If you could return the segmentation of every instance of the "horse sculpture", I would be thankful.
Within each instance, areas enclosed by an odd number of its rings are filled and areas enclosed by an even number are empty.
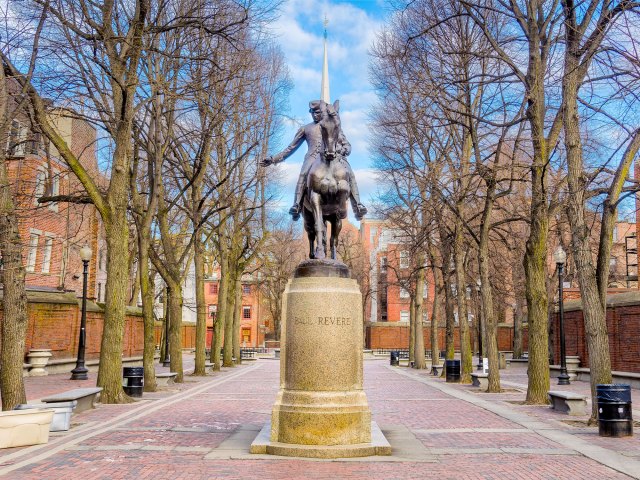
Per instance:
[[[338,238],[342,225],[342,219],[347,218],[347,201],[350,196],[350,169],[342,162],[342,154],[336,151],[339,135],[341,130],[339,113],[339,103],[336,99],[334,105],[326,104],[326,113],[319,122],[323,143],[322,150],[308,172],[303,204],[303,218],[310,245],[309,258],[324,259],[327,255],[327,222],[331,223],[330,255],[332,259],[336,260],[336,247]]]

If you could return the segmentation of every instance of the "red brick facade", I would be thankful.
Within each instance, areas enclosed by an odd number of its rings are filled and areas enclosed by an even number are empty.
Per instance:
[[[640,373],[640,296],[636,293],[609,297],[609,305],[607,309],[607,327],[612,370],[629,372]],[[570,305],[565,310],[564,320],[566,355],[580,357],[581,367],[589,368],[589,357],[587,349],[582,311]],[[560,350],[559,319],[556,312],[552,317],[554,324],[554,360],[555,364],[560,364]],[[621,302],[630,295],[634,295],[637,299],[632,302]]]
[[[30,300],[28,304],[28,324],[26,338],[25,356],[30,349],[52,349],[52,359],[71,359],[76,357],[77,353],[81,315],[81,309],[73,294],[59,294],[47,294],[56,297],[53,301],[43,302]],[[129,313],[126,318],[124,334],[123,357],[141,356],[143,351],[144,333],[143,320],[140,314]],[[104,312],[95,306],[90,306],[87,315],[86,338],[86,359],[99,359],[103,327]],[[3,314],[0,308],[0,324],[3,319]],[[40,294],[29,293],[30,298]]]
[[[407,280],[411,272],[415,269],[414,260],[411,256],[409,250],[402,245],[397,238],[397,233],[385,221],[364,219],[361,223],[360,234],[360,239],[371,262],[371,274],[369,280],[372,292],[365,307],[365,321],[374,322],[408,322],[410,311],[410,292],[411,286]],[[427,270],[423,310],[424,320],[428,320],[432,307],[435,286],[430,269]]]
[[[374,349],[409,349],[409,326],[405,325],[388,323],[372,323],[366,326],[366,342],[367,348]],[[513,328],[509,326],[500,326],[498,329],[498,347],[500,351],[512,351],[513,347]],[[423,331],[425,349],[431,350],[430,331],[430,325],[425,325]],[[438,332],[438,343],[440,351],[445,349],[445,336],[446,332],[444,327],[439,327]],[[460,346],[459,335],[459,330],[457,327],[454,332],[454,348],[458,351]]]
[[[265,335],[268,331],[269,326],[268,315],[268,310],[262,305],[261,296],[258,286],[252,279],[246,279],[242,284],[243,292],[242,297],[240,335],[240,343],[241,347],[258,347],[264,345]],[[205,302],[207,306],[207,338],[206,342],[207,348],[210,348],[213,337],[213,319],[217,311],[219,280],[215,279],[207,279],[205,282]]]
[[[94,252],[89,268],[89,298],[98,298],[96,279],[98,268],[98,240],[101,224],[94,206],[62,202],[41,204],[36,200],[43,196],[68,195],[82,195],[83,189],[75,177],[58,157],[57,152],[45,144],[40,136],[28,131],[26,119],[16,117],[14,130],[9,141],[8,162],[8,171],[19,220],[20,235],[24,246],[23,257],[27,272],[26,283],[28,287],[82,293],[82,263],[79,257],[79,249],[87,243]],[[102,177],[98,170],[95,154],[96,130],[86,122],[65,116],[69,113],[59,109],[52,113],[52,120],[73,151],[100,184]],[[104,285],[100,285],[100,290],[104,291]]]

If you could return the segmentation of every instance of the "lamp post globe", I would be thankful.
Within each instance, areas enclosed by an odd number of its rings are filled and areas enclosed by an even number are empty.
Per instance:
[[[86,243],[80,250],[79,254],[83,265],[83,288],[82,301],[81,320],[78,345],[78,350],[76,366],[71,372],[72,373],[71,380],[84,380],[88,379],[88,370],[85,365],[86,333],[86,306],[87,294],[88,272],[88,266],[92,256],[92,250]]]
[[[564,326],[563,290],[563,269],[567,257],[566,253],[560,245],[559,245],[554,252],[553,257],[558,270],[558,294],[559,298],[558,303],[560,347],[560,353],[561,371],[558,380],[558,385],[570,385],[570,378],[567,372],[566,363],[566,350]]]

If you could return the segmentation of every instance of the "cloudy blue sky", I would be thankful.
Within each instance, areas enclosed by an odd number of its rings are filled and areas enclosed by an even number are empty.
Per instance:
[[[328,52],[331,101],[340,100],[340,110],[343,129],[352,146],[352,153],[349,158],[356,175],[363,200],[369,205],[368,197],[375,192],[374,181],[368,147],[367,114],[376,100],[368,78],[368,51],[377,33],[381,28],[388,13],[382,0],[340,1],[289,0],[280,8],[280,16],[272,29],[284,54],[294,86],[290,94],[290,109],[287,113],[293,120],[287,121],[280,148],[284,148],[293,137],[298,127],[312,120],[308,111],[308,101],[320,98],[323,52],[323,23],[325,14],[328,19]],[[285,182],[282,200],[287,207],[292,204],[294,187],[307,148],[303,144],[296,153],[277,167],[283,170]]]

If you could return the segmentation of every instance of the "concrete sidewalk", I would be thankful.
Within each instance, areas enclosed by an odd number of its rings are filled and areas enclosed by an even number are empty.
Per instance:
[[[229,478],[237,479],[352,478],[399,479],[414,478],[461,479],[607,479],[640,478],[640,440],[636,437],[616,439],[598,437],[597,427],[585,427],[578,418],[556,413],[548,408],[523,405],[526,374],[515,369],[502,372],[506,391],[499,394],[480,393],[470,386],[449,384],[422,371],[388,366],[388,361],[365,361],[365,386],[373,415],[393,447],[393,456],[329,461],[253,455],[248,454],[249,444],[268,420],[278,387],[279,361],[259,360],[204,378],[186,377],[186,383],[152,394],[145,394],[143,400],[129,405],[100,405],[97,409],[74,416],[72,431],[53,435],[47,445],[5,450],[0,450],[0,475],[13,479],[198,479]],[[38,399],[37,395],[68,389],[62,375],[30,380],[27,388],[30,400]],[[571,389],[584,388],[585,384],[574,384]]]

